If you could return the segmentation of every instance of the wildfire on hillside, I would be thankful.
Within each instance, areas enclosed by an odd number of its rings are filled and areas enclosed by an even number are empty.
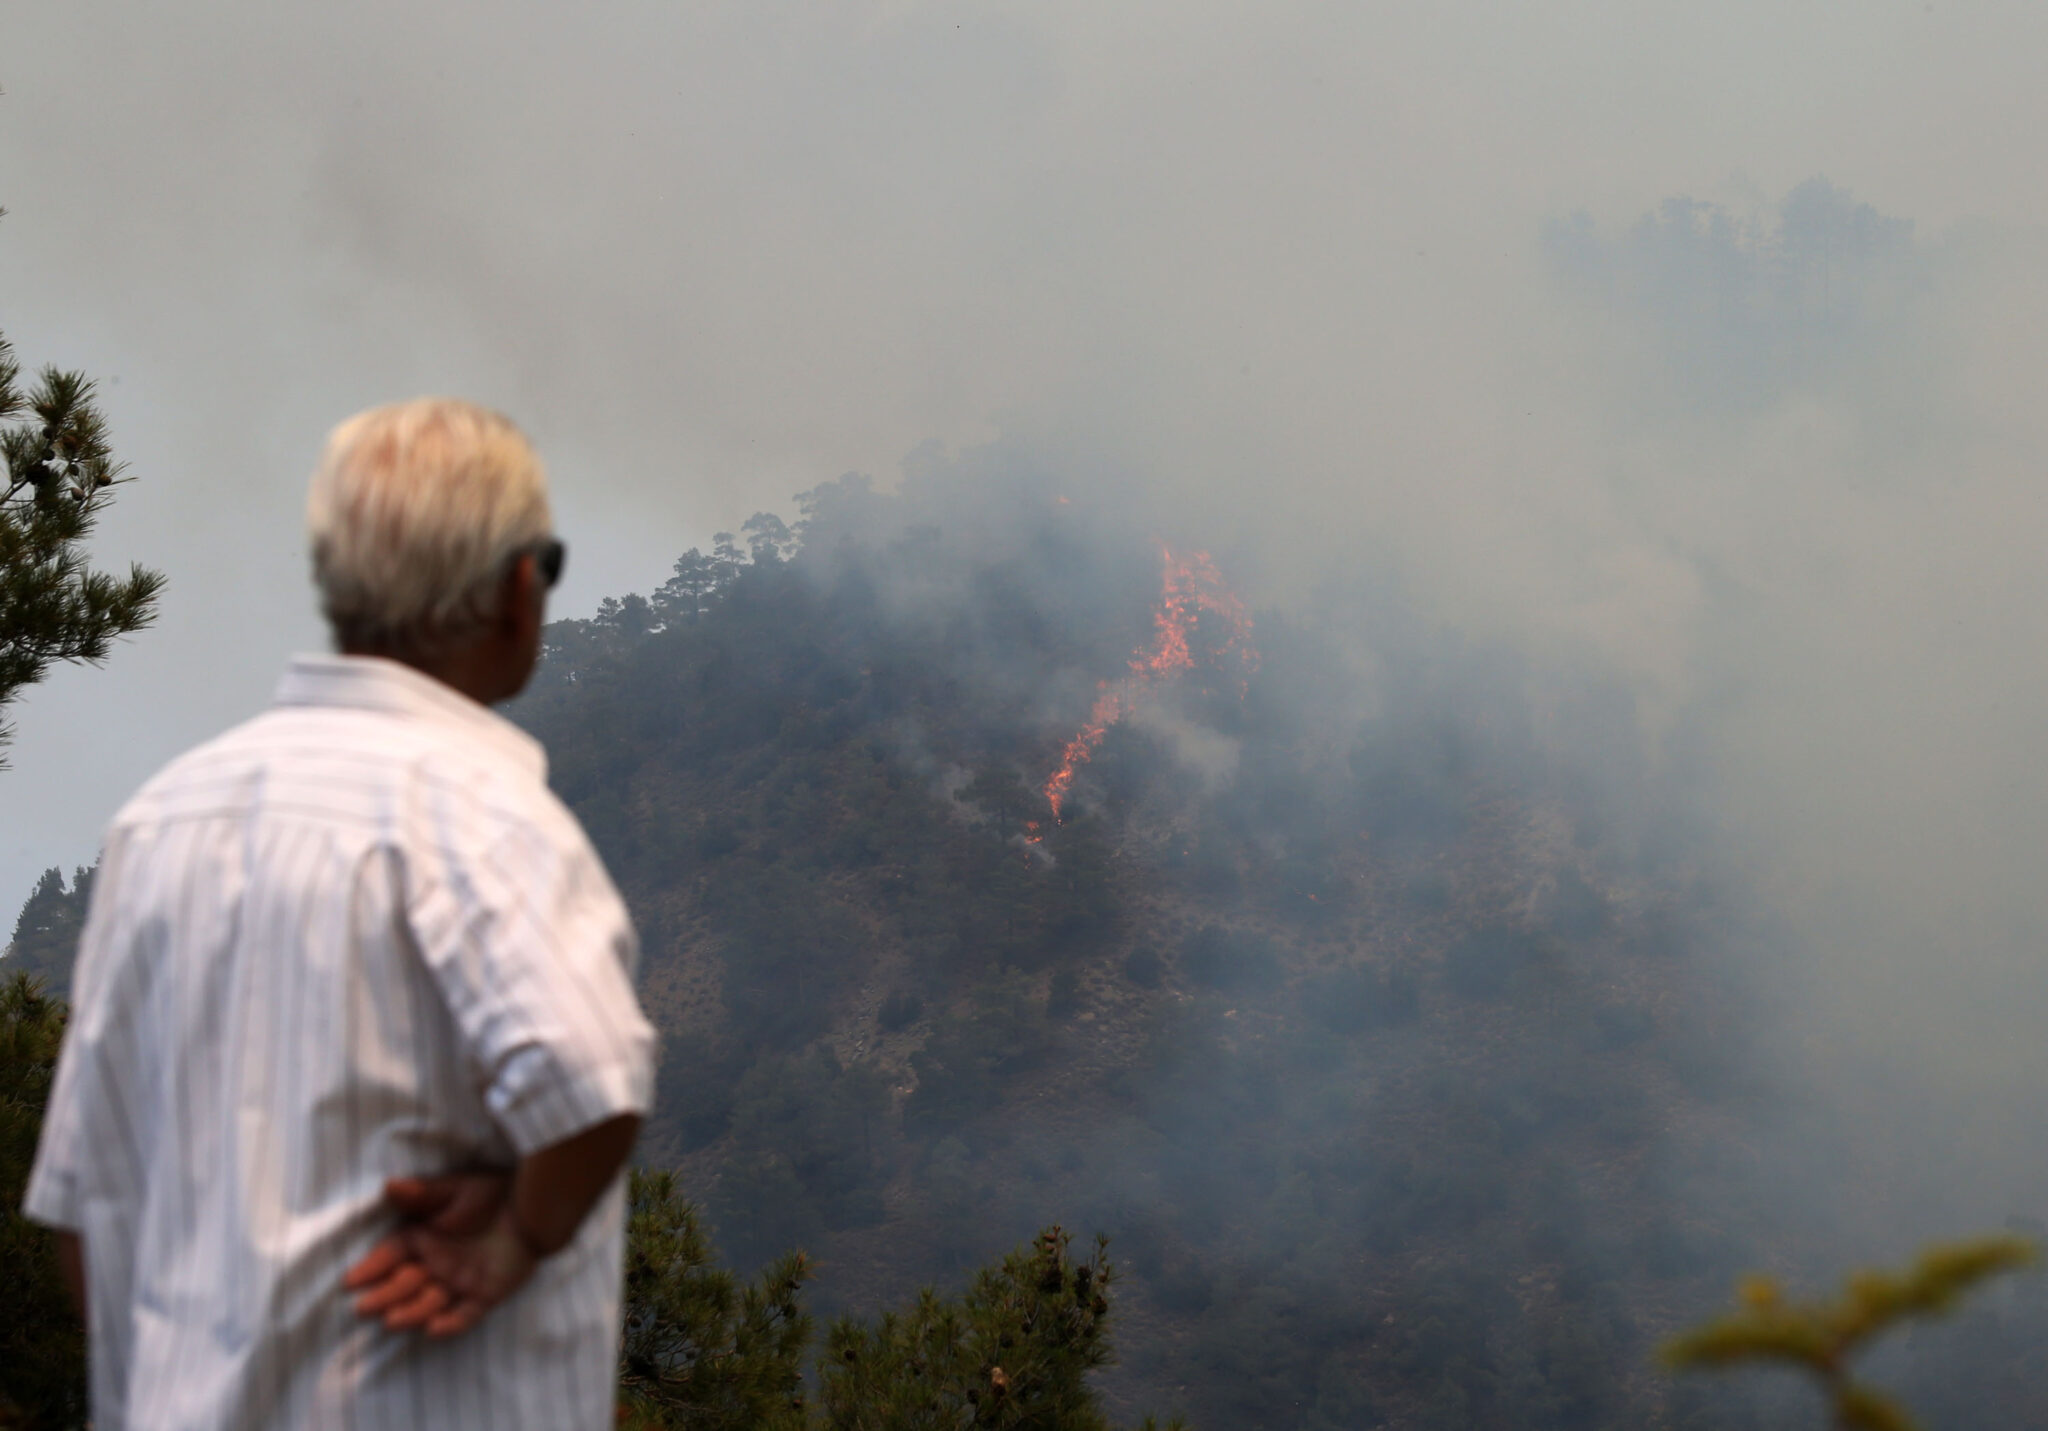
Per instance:
[[[1133,653],[1126,674],[1113,682],[1103,681],[1086,722],[1065,745],[1060,764],[1042,787],[1055,821],[1059,820],[1079,767],[1087,762],[1108,731],[1161,682],[1195,668],[1197,641],[1206,641],[1201,653],[1218,663],[1236,666],[1235,681],[1241,697],[1260,660],[1252,642],[1253,623],[1242,601],[1227,587],[1208,553],[1200,551],[1178,557],[1162,546],[1162,592],[1153,616],[1154,634],[1150,644]],[[1206,613],[1218,618],[1205,629],[1201,617]]]

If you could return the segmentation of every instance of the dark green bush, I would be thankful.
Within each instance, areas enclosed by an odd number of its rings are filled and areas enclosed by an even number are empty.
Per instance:
[[[877,1022],[880,1028],[888,1032],[898,1032],[914,1023],[922,1017],[924,1008],[923,1000],[917,995],[904,991],[895,991],[884,998],[877,1011]]]
[[[1073,969],[1063,969],[1055,972],[1050,982],[1046,1006],[1047,1017],[1056,1020],[1067,1018],[1077,1011],[1080,1005],[1081,985],[1079,976]]]
[[[1009,975],[980,986],[968,1011],[937,1020],[923,1048],[909,1059],[918,1085],[904,1105],[905,1125],[917,1134],[942,1134],[956,1129],[995,1106],[1010,1082],[1036,1065],[1048,1048],[1048,1032],[1042,1007],[1031,995],[1028,983],[1019,975]]]

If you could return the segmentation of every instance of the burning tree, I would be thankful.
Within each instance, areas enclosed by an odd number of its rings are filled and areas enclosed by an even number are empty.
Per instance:
[[[1061,762],[1042,788],[1054,820],[1059,821],[1080,766],[1088,761],[1108,731],[1160,683],[1195,669],[1198,649],[1207,660],[1233,668],[1240,696],[1260,660],[1251,642],[1253,623],[1241,600],[1226,585],[1208,553],[1200,551],[1179,558],[1162,546],[1162,592],[1154,614],[1153,642],[1133,653],[1126,674],[1115,682],[1104,681],[1086,722],[1064,746]],[[1205,629],[1204,615],[1215,618]]]

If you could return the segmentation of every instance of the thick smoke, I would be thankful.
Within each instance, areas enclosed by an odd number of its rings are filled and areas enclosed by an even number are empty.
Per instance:
[[[1673,1184],[1789,1198],[1778,1246],[1890,1254],[1921,1236],[2038,1213],[2045,1179],[2032,1122],[2048,1080],[2038,965],[2048,914],[2036,868],[2048,829],[2040,484],[2048,258],[2037,174],[2043,15],[1734,4],[1647,16],[1639,6],[1211,9],[1191,6],[620,7],[597,15],[448,3],[297,14],[235,3],[120,17],[49,5],[7,19],[0,277],[18,350],[104,375],[115,435],[139,476],[106,529],[105,559],[159,564],[173,580],[162,629],[30,697],[5,785],[4,878],[23,893],[44,865],[84,863],[112,805],[157,762],[256,706],[286,649],[317,643],[296,537],[300,487],[324,426],[359,404],[431,388],[493,399],[532,427],[552,465],[573,550],[569,610],[658,582],[678,550],[849,467],[907,494],[1021,482],[1048,499],[1130,489],[1123,536],[1208,546],[1283,647],[1290,621],[1319,633],[1296,706],[1332,713],[1303,743],[1351,758],[1363,723],[1381,732],[1359,777],[1402,828],[1426,830],[1473,747],[1554,791],[1629,878],[1683,878],[1760,1037],[1734,1047],[1766,1087],[1798,1093],[1742,1166],[1674,1170]],[[1156,574],[1108,561],[1122,588],[1074,587],[1022,561],[1007,575],[1099,661],[1016,662],[1014,632],[963,630],[957,666],[1052,733],[1127,656]],[[1260,773],[1214,714],[1161,704],[1127,733],[1217,798]],[[882,595],[912,614],[960,595],[910,562]],[[1523,889],[1524,923],[1570,922],[1571,886]],[[986,521],[1000,551],[1009,513],[963,501],[948,522]],[[905,761],[933,748],[932,732],[901,728]]]
[[[2013,249],[1967,234],[1923,235],[1818,179],[1753,210],[1677,199],[1607,238],[1581,218],[1552,228],[1546,247],[1565,287],[1613,352],[1606,429],[1623,435],[1606,460],[1615,501],[1691,590],[1665,638],[1683,662],[1652,692],[1670,702],[1664,763],[1696,765],[1686,797],[1715,824],[1719,847],[1744,873],[1747,896],[1785,931],[1776,995],[1794,1001],[1800,1076],[1863,1177],[1926,1197],[1925,1181],[1947,1188],[1909,1220],[1920,1231],[2037,1208],[2044,1186],[2021,1121],[2045,1071],[2035,1051],[2042,993],[2023,971],[2038,959],[2042,912],[2024,851],[2038,846],[2048,790],[2030,751],[2043,688],[2022,652],[2048,630],[2026,588],[2036,567],[2019,493],[2042,434],[2021,413],[1994,413],[2001,365],[2030,360],[1989,329],[1981,306],[2019,274]]]

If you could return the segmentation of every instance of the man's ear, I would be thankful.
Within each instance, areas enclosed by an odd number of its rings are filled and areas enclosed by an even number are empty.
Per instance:
[[[501,624],[509,631],[518,631],[528,619],[527,613],[538,597],[539,576],[536,556],[528,551],[520,555],[507,570],[501,595]]]

